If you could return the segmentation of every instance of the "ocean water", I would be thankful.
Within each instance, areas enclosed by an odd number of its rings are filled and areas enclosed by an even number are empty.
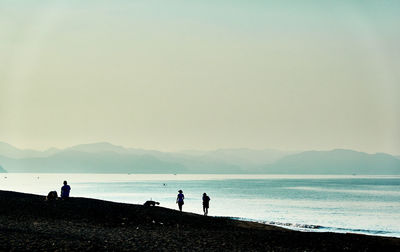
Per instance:
[[[160,202],[162,207],[177,209],[175,201],[178,189],[182,189],[185,195],[184,211],[202,214],[202,205],[201,198],[204,191],[211,197],[209,215],[216,216],[225,216],[261,222],[303,231],[324,232],[347,232],[396,237],[400,237],[400,176],[343,176],[311,175],[234,175],[180,174],[176,175],[172,174],[34,174],[9,173],[0,175],[0,190],[7,190],[45,195],[52,190],[60,191],[63,180],[67,180],[71,186],[71,197],[87,197],[127,203],[141,204],[150,199]]]

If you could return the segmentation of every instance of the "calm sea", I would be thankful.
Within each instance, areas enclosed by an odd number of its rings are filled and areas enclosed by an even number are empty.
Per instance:
[[[163,207],[178,209],[175,201],[178,189],[182,189],[185,196],[184,211],[202,214],[201,196],[205,192],[211,197],[209,214],[215,216],[228,216],[271,224],[304,231],[327,232],[349,232],[387,236],[400,237],[400,176],[352,176],[296,175],[214,175],[132,174],[26,174],[9,173],[0,175],[0,190],[8,190],[45,195],[52,190],[59,191],[64,179],[72,186],[71,197],[87,197],[127,203],[142,204],[147,200],[152,199],[160,202]]]

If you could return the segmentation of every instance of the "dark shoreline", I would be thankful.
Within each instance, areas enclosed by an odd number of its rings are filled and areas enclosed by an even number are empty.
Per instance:
[[[42,250],[51,251],[90,251],[106,250],[127,251],[400,251],[400,238],[353,234],[346,234],[323,232],[301,232],[253,222],[243,221],[222,217],[207,217],[190,213],[181,213],[177,211],[160,207],[146,207],[139,205],[127,204],[84,198],[71,198],[66,201],[59,200],[52,202],[46,202],[44,196],[4,191],[0,191],[0,251]]]

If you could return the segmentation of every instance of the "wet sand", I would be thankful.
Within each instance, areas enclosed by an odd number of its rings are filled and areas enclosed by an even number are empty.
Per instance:
[[[71,198],[67,200],[46,201],[44,196],[35,195],[4,191],[0,191],[0,251],[38,250],[45,251],[97,251],[101,250],[126,251],[400,251],[400,239],[384,237],[350,234],[304,232],[294,231],[267,225],[218,217],[209,217],[158,207],[147,207],[139,205],[117,203],[85,198]]]

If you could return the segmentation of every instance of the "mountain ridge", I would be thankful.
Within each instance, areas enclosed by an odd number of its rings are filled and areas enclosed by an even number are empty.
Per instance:
[[[262,150],[254,150],[245,148],[229,149],[220,149],[208,151],[196,151],[164,152],[153,150],[147,150],[123,147],[106,142],[76,145],[63,149],[50,149],[45,151],[21,150],[5,143],[0,143],[0,172],[48,172],[101,173],[215,173],[224,174],[228,173],[275,174],[400,174],[400,161],[398,157],[383,153],[370,154],[346,149],[335,149],[327,151],[320,151],[284,152],[270,149]]]
[[[283,158],[267,168],[271,172],[278,171],[282,173],[295,174],[369,174],[378,174],[382,175],[389,174],[400,174],[400,160],[391,155],[384,153],[380,153],[370,154],[353,150],[341,149],[335,149],[330,151],[307,151],[287,156]]]

